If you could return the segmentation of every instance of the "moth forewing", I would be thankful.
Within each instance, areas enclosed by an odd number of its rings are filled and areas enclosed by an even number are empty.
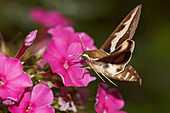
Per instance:
[[[140,16],[141,10],[142,5],[140,5],[138,6],[129,13],[125,18],[118,26],[115,30],[106,41],[102,46],[101,49],[102,49],[107,52],[110,53],[112,52],[120,46],[124,41],[132,38],[134,34],[137,27]]]

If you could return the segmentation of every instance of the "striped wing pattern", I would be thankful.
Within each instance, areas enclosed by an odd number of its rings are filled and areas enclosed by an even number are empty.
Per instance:
[[[142,83],[142,79],[141,79],[136,71],[132,66],[128,65],[127,64],[124,70],[124,71],[121,72],[121,73],[111,76],[108,77],[111,78],[122,81],[138,81],[140,85]]]
[[[136,30],[140,16],[141,10],[142,5],[140,5],[138,6],[129,13],[125,18],[119,25],[106,41],[102,46],[100,49],[102,49],[108,53],[110,53],[117,49],[125,40],[133,39],[132,38]]]

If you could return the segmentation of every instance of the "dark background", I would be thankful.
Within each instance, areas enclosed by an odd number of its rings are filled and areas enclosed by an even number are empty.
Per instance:
[[[129,113],[166,113],[170,112],[170,46],[170,1],[166,0],[14,0],[0,0],[0,31],[6,41],[8,41],[16,37],[23,41],[24,37],[32,30],[36,29],[40,29],[40,25],[36,23],[31,21],[28,16],[28,12],[35,7],[42,7],[48,10],[58,10],[66,16],[74,21],[74,27],[76,32],[86,32],[94,39],[96,47],[100,48],[103,43],[122,20],[130,11],[138,5],[141,4],[143,5],[139,25],[133,39],[136,43],[136,47],[130,64],[135,68],[143,80],[141,87],[138,83],[134,83],[114,81],[119,86],[115,89],[118,89],[125,101],[125,105],[123,109]],[[98,86],[98,82],[103,82],[97,77],[96,81],[91,83],[88,87],[91,91],[91,98],[88,104],[87,109],[88,113],[95,113],[94,106],[95,101],[91,101],[95,99]],[[111,87],[115,88],[113,85],[107,82]]]

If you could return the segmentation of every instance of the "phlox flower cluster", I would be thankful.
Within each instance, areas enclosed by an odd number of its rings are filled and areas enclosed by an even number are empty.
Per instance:
[[[0,50],[0,102],[1,100],[0,108],[2,107],[7,108],[9,112],[16,113],[53,113],[63,111],[76,113],[79,109],[78,110],[77,106],[85,106],[86,101],[88,97],[89,93],[88,89],[80,88],[78,87],[87,87],[89,83],[94,81],[96,77],[90,75],[89,71],[83,67],[88,64],[84,60],[79,58],[79,55],[84,51],[84,47],[88,50],[92,50],[97,48],[94,45],[94,41],[87,33],[83,32],[75,32],[73,27],[71,26],[73,22],[69,19],[65,18],[61,13],[54,11],[46,11],[41,8],[33,8],[29,14],[31,19],[46,28],[42,29],[39,33],[38,38],[36,41],[35,40],[37,36],[38,30],[34,30],[27,35],[20,49],[15,56],[15,58],[4,56],[8,53],[2,53]],[[118,91],[115,89],[108,89],[108,85],[101,83],[98,90],[96,100],[95,108],[98,113],[127,113],[123,111],[118,111],[124,106],[124,102]],[[47,36],[48,33],[52,37]],[[82,41],[85,44],[83,46]],[[82,40],[81,42],[80,36]],[[72,86],[74,87],[67,87]]]

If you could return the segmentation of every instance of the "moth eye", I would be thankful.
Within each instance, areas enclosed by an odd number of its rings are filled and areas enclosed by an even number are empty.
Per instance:
[[[83,55],[82,58],[85,60],[87,60],[87,57]]]

